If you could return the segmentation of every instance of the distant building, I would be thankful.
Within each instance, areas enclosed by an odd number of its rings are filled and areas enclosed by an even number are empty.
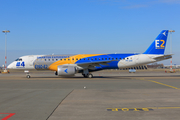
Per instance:
[[[159,69],[163,69],[164,67],[164,65],[162,64],[155,63],[147,65],[148,68]]]
[[[179,65],[173,64],[175,65],[172,65],[172,69],[180,69],[180,65]],[[171,65],[164,65],[164,68],[170,69],[170,67]]]
[[[4,65],[2,65],[2,67],[0,66],[1,71],[3,68],[4,70]]]

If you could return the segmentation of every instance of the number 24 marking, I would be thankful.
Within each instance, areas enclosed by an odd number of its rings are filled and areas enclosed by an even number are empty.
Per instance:
[[[23,60],[22,64],[21,62],[17,62],[16,66],[23,66],[24,68],[25,64]]]

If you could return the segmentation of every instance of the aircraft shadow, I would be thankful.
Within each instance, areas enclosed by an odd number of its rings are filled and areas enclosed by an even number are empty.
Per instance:
[[[83,76],[79,76],[65,77],[58,77],[54,76],[54,77],[40,76],[39,77],[35,76],[33,77],[32,75],[31,78],[38,78],[36,79],[41,78],[47,78],[56,79],[60,78],[63,79],[61,78],[66,79],[89,79],[102,78],[117,79],[124,79],[139,78],[148,78],[146,77],[150,78],[154,78],[155,77],[159,78],[163,77],[161,78],[166,77],[180,77],[180,75],[170,75],[166,76],[160,75],[162,76],[93,76],[93,78],[84,78]]]

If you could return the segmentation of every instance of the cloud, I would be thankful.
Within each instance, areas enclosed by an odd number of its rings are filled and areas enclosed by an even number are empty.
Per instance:
[[[161,4],[180,4],[180,0],[146,0],[148,1],[139,0],[135,1],[131,0],[98,0],[98,2],[102,4],[106,4],[110,5],[119,6],[119,8],[124,9],[134,9],[145,8],[150,7],[154,5]]]
[[[148,7],[148,3],[143,1],[144,2],[140,2],[129,0],[98,0],[99,3],[102,4],[118,6],[123,9],[135,9]],[[97,0],[96,1],[97,3]]]
[[[180,4],[180,0],[158,0],[158,2],[162,3],[173,4]]]
[[[148,7],[148,5],[142,4],[137,4],[135,5],[131,5],[123,7],[121,8],[130,9],[135,9],[140,8],[144,8]]]

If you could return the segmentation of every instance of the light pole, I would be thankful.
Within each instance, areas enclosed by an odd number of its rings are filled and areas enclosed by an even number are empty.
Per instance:
[[[170,30],[167,32],[170,32],[170,54],[172,54],[172,32],[175,32],[175,30]],[[172,68],[172,59],[171,57],[170,66],[170,71],[172,72],[173,71]]]
[[[4,71],[6,74],[7,70],[7,51],[6,53],[7,45],[7,41],[6,43],[7,39],[7,33],[11,32],[8,30],[4,30],[1,32],[5,33],[5,70]]]

